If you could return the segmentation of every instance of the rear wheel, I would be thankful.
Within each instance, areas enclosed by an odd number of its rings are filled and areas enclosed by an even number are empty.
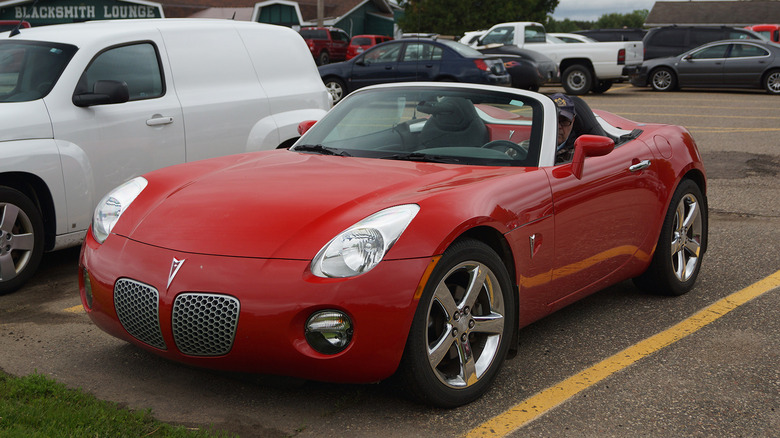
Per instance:
[[[697,184],[691,180],[687,179],[682,181],[676,190],[666,214],[659,239],[650,266],[642,275],[634,279],[635,284],[641,289],[647,292],[668,295],[681,295],[687,293],[693,287],[698,275],[708,236],[708,212],[706,202]]]
[[[442,407],[454,407],[471,402],[485,393],[495,378],[507,354],[513,328],[516,324],[513,291],[510,278],[502,261],[490,247],[476,240],[463,240],[454,244],[445,252],[426,285],[413,320],[400,370],[400,374],[411,394],[424,402]]]
[[[320,54],[317,60],[318,65],[325,65],[329,63],[330,61],[329,53],[327,51],[323,50]]]
[[[772,70],[765,75],[764,82],[764,87],[768,93],[773,94],[780,94],[780,70]]]
[[[0,187],[0,295],[12,292],[22,286],[36,271],[40,263],[43,252],[43,222],[38,209],[30,199],[19,191],[5,187]]]
[[[562,85],[566,92],[571,95],[583,95],[588,93],[591,89],[593,85],[593,76],[590,70],[586,67],[582,65],[574,65],[567,68],[562,75]]]
[[[601,94],[605,92],[610,89],[613,84],[614,83],[610,80],[601,80],[596,82],[593,86],[591,90],[594,93]]]
[[[675,74],[671,69],[664,67],[655,70],[651,73],[650,82],[653,89],[657,91],[671,91],[677,89],[677,80]]]

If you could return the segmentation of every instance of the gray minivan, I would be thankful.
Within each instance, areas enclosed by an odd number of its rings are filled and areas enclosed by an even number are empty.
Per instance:
[[[761,39],[760,35],[750,30],[725,26],[664,26],[650,29],[643,39],[644,53],[644,60],[662,57],[675,56],[699,46],[713,41],[731,39]]]

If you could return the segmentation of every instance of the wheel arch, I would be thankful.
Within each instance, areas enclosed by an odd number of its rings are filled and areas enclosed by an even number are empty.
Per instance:
[[[576,65],[580,65],[588,69],[594,77],[595,81],[595,74],[594,67],[590,59],[584,58],[569,58],[561,61],[559,68],[559,71],[562,73],[568,68]]]
[[[53,198],[51,192],[45,182],[38,176],[30,173],[22,172],[5,172],[0,175],[0,186],[4,186],[19,191],[29,198],[37,207],[41,213],[44,227],[44,251],[50,250],[54,247],[56,232],[56,218]]]

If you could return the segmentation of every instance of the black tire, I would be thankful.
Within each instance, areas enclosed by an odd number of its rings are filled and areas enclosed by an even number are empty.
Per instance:
[[[677,79],[675,73],[670,69],[666,67],[662,67],[653,71],[650,76],[650,86],[656,91],[672,91],[677,89]]]
[[[592,92],[597,94],[601,94],[609,90],[613,84],[613,81],[609,80],[601,80],[596,82],[593,86],[591,90]]]
[[[341,80],[337,78],[330,77],[325,79],[324,83],[326,87],[331,95],[334,104],[339,102],[347,93],[346,87],[345,83]]]
[[[0,295],[15,291],[31,278],[40,264],[42,258],[44,242],[43,236],[44,230],[40,211],[30,199],[19,191],[6,187],[0,187]]]
[[[413,320],[399,372],[400,376],[411,395],[424,403],[446,408],[456,407],[474,401],[486,392],[495,378],[507,354],[516,324],[515,299],[511,280],[501,259],[490,247],[479,241],[467,239],[454,243],[443,255],[425,287]],[[482,278],[469,296],[467,287],[473,278]]]
[[[563,87],[568,95],[583,95],[588,93],[593,86],[593,75],[590,70],[585,66],[577,64],[569,67],[564,71],[561,79]]]
[[[325,65],[329,63],[330,61],[329,53],[327,51],[323,50],[317,59],[317,64],[320,65]]]
[[[699,273],[703,256],[706,250],[708,235],[708,214],[707,203],[696,183],[689,179],[684,179],[676,190],[666,213],[660,236],[650,266],[642,275],[634,279],[634,283],[643,291],[657,294],[678,296],[686,293],[692,289]]]
[[[766,91],[771,94],[780,94],[780,70],[775,69],[768,72],[765,76],[763,80],[763,85]]]

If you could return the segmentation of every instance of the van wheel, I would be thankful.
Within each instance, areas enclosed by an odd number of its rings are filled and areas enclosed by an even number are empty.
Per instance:
[[[332,98],[334,104],[338,102],[345,96],[346,92],[346,87],[343,81],[339,79],[335,78],[327,78],[324,82],[326,87]]]
[[[330,61],[329,53],[326,51],[322,51],[319,56],[317,60],[318,65],[325,65],[329,63]]]
[[[780,70],[772,70],[765,75],[764,82],[764,87],[768,93],[773,94],[780,94]]]
[[[650,78],[650,82],[653,89],[657,91],[671,91],[677,89],[677,80],[674,73],[670,68],[662,67],[652,71]]]
[[[593,85],[593,76],[589,69],[582,65],[574,65],[567,68],[562,75],[562,85],[566,92],[571,95],[583,95],[588,93],[591,89]]]
[[[9,293],[21,287],[36,271],[41,261],[43,252],[43,224],[40,212],[33,202],[27,196],[16,190],[5,187],[0,187],[0,295]]]
[[[443,254],[426,285],[417,306],[399,371],[407,390],[416,398],[426,403],[449,408],[466,404],[478,398],[486,392],[498,373],[510,347],[513,331],[517,325],[512,282],[503,261],[490,247],[479,241],[469,239],[455,243]]]

